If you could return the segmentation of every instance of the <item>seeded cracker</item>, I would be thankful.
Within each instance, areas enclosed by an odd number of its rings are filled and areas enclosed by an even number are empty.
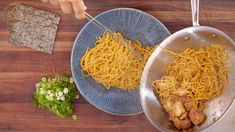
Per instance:
[[[24,46],[40,51],[47,53],[52,53],[56,34],[58,26],[60,20],[60,16],[57,14],[47,11],[41,10],[33,7],[25,6],[27,5],[17,4],[9,14],[10,22],[10,33],[9,42],[13,44]]]

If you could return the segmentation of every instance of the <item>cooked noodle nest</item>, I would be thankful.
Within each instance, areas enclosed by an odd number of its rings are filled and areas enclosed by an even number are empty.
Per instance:
[[[220,95],[227,86],[228,67],[226,67],[228,63],[228,52],[225,51],[224,46],[216,44],[211,45],[206,47],[198,48],[188,48],[181,53],[176,53],[166,49],[163,50],[170,53],[175,56],[174,60],[167,65],[165,75],[159,80],[153,81],[153,85],[163,104],[164,104],[167,98],[172,95],[176,95],[180,92],[192,98],[193,107],[201,111],[204,109],[205,105],[204,106],[205,101],[212,99]]]
[[[126,90],[131,90],[135,89],[139,87],[140,80],[143,69],[146,62],[152,52],[154,48],[149,46],[144,46],[138,41],[133,42],[123,37],[121,33],[117,33],[111,34],[106,32],[104,35],[98,38],[96,42],[94,47],[87,50],[81,59],[80,63],[84,76],[92,76],[98,83],[102,83],[108,90],[111,86],[116,87]],[[135,54],[125,47],[118,42],[114,37],[115,34],[119,39],[123,39],[127,45],[132,47],[143,56],[143,59],[138,58]]]

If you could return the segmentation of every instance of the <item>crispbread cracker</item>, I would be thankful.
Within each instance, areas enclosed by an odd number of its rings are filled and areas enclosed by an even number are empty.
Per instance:
[[[20,4],[17,4],[10,13],[10,33],[9,42],[13,44],[29,47],[33,49],[47,53],[52,53],[57,30],[60,19],[60,15],[47,11],[24,5]]]

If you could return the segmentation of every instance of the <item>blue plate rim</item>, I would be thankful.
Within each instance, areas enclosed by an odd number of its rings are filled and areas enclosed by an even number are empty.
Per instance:
[[[142,114],[144,112],[142,107],[142,111],[131,113],[116,113],[105,110],[99,107],[92,103],[91,103],[90,99],[86,97],[84,93],[83,93],[81,89],[80,91],[79,83],[76,81],[75,76],[73,72],[74,71],[73,64],[73,60],[74,60],[73,56],[75,48],[76,42],[77,42],[79,37],[83,31],[84,30],[85,30],[87,26],[91,23],[93,22],[89,21],[88,21],[83,27],[77,35],[74,41],[71,53],[70,61],[70,65],[72,76],[74,79],[74,81],[80,94],[85,98],[88,103],[100,110],[104,112],[108,113],[112,115],[123,116],[130,116]],[[148,16],[155,20],[158,24],[159,23],[162,27],[169,35],[170,36],[171,34],[164,24],[158,19],[150,14],[147,13],[138,9],[132,8],[115,8],[113,9],[107,10],[95,16],[94,18],[96,18],[102,15],[113,11],[120,10],[129,10],[136,11],[143,14]],[[140,90],[138,89],[137,89],[138,91]]]

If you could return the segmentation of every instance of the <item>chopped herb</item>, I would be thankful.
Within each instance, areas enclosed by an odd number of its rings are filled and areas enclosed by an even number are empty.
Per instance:
[[[73,104],[74,100],[78,97],[76,85],[74,83],[73,79],[67,76],[60,76],[58,75],[53,78],[49,78],[43,77],[40,82],[39,81],[36,85],[36,88],[35,95],[33,99],[33,103],[37,105],[36,106],[40,107],[47,108],[58,116],[62,118],[71,117],[73,114]]]
[[[78,116],[74,115],[71,117],[75,120],[78,118],[76,117]]]

